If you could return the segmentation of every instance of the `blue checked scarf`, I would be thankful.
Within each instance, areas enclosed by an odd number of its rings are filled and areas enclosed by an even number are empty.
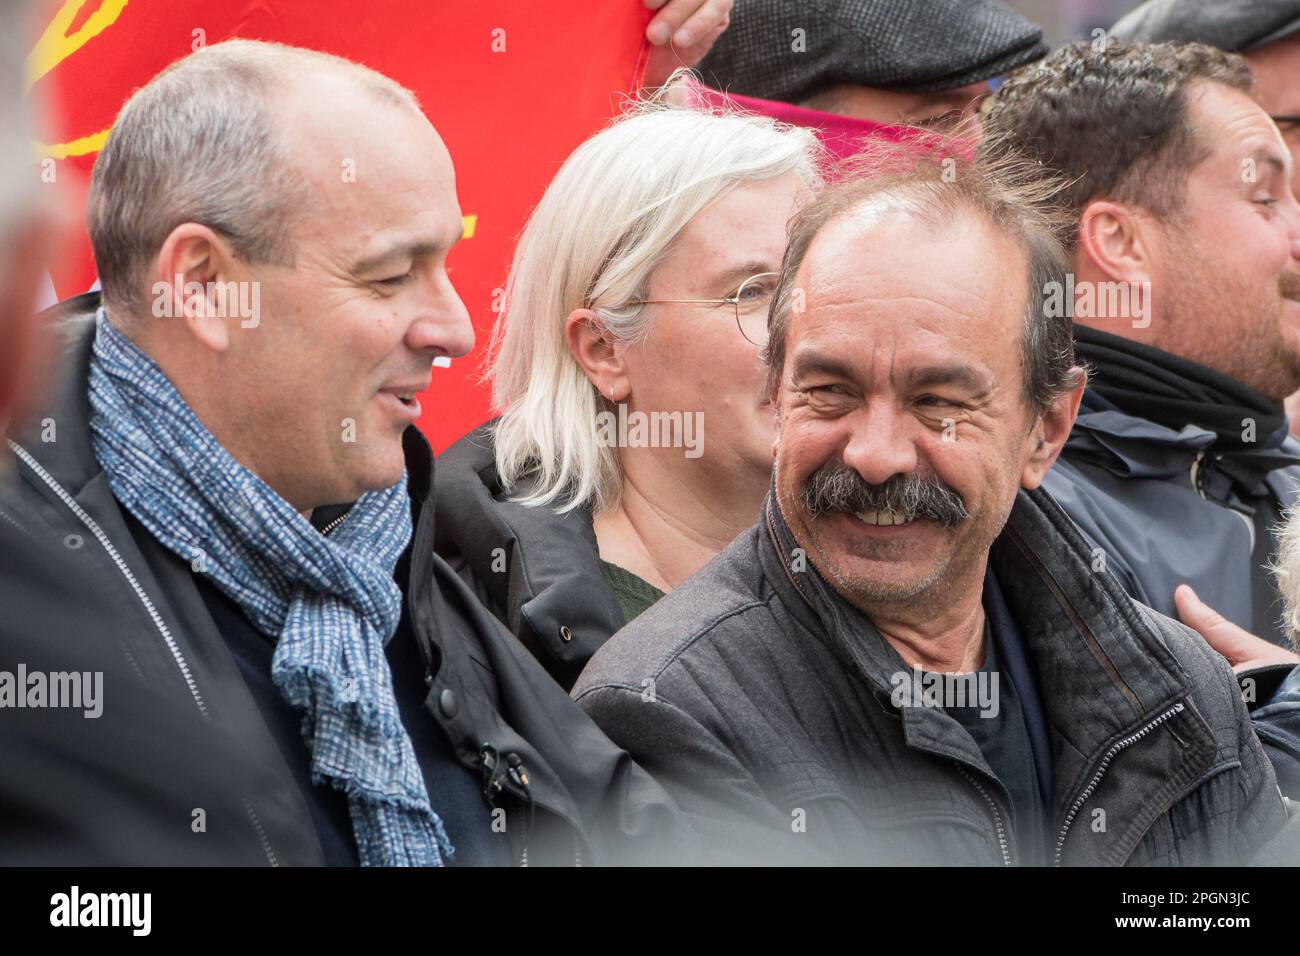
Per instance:
[[[411,742],[398,714],[384,647],[399,625],[402,596],[392,573],[413,532],[405,477],[391,488],[363,495],[327,539],[257,476],[234,459],[198,419],[159,367],[109,323],[100,309],[90,369],[91,428],[94,451],[116,498],[162,545],[211,576],[215,585],[242,608],[258,629],[276,641],[271,677],[287,701],[303,712],[302,733],[310,751],[313,781],[346,791],[361,865],[440,865],[453,851],[438,815],[432,810]]]

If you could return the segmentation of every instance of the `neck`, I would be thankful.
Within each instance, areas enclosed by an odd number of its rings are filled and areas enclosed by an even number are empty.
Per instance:
[[[874,626],[910,667],[941,673],[965,673],[979,670],[985,659],[985,614],[982,601],[985,563],[981,561],[978,575],[970,575],[971,580],[955,588],[945,586],[941,601],[907,602],[907,606],[865,609]],[[952,596],[959,593],[961,597],[955,601]]]
[[[724,480],[713,481],[695,471],[683,475],[684,469],[699,469],[698,459],[667,465],[660,455],[624,455],[624,479],[619,505],[596,516],[594,526],[602,559],[625,568],[661,590],[670,591],[701,568],[755,521],[770,480],[770,474],[748,474],[752,469],[739,468]]]

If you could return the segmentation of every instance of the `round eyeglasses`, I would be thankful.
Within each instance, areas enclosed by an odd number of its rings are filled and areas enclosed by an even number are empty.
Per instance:
[[[696,304],[713,306],[731,305],[738,329],[747,341],[761,349],[766,343],[768,336],[767,324],[769,308],[776,290],[779,273],[767,272],[754,275],[743,281],[732,296],[719,299],[666,299],[630,300],[628,305],[665,304]]]

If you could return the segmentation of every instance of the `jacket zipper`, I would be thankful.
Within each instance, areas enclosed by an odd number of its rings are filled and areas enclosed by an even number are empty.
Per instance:
[[[528,843],[533,827],[534,822],[535,808],[530,788],[530,779],[520,757],[516,753],[512,753],[507,756],[506,762],[508,766],[507,775],[524,793],[528,806],[528,814],[521,843],[521,854],[518,866],[528,868]]]
[[[0,510],[0,519],[10,525],[29,539],[33,538],[32,533],[23,525],[14,518],[7,514],[2,510]]]
[[[8,439],[9,447],[59,498],[92,534],[101,545],[124,577],[146,610],[151,620],[163,638],[189,689],[192,697],[203,718],[208,721],[210,716],[186,660],[150,598],[100,526],[84,511],[76,501],[24,448],[13,441]],[[244,806],[257,834],[270,866],[278,867],[279,863],[261,825],[248,801],[244,798]]]
[[[1053,865],[1060,867],[1064,842],[1071,826],[1081,807],[1096,789],[1114,757],[1120,752],[1138,741],[1161,724],[1185,709],[1185,704],[1179,702],[1150,721],[1137,731],[1113,745],[1104,755],[1096,772],[1088,784],[1075,800],[1067,814],[1056,842]]]
[[[279,862],[261,824],[251,804],[247,798],[243,798],[242,802],[246,812],[253,825],[265,854],[272,867],[279,867]]]
[[[1196,457],[1189,467],[1189,476],[1191,485],[1200,497],[1207,500],[1202,486],[1200,473],[1204,459],[1206,455],[1206,449],[1202,448],[1197,451]]]
[[[1010,854],[1006,833],[1001,814],[995,802],[976,778],[963,767],[957,766],[958,771],[969,780],[986,802],[992,812],[999,844],[1004,866],[1012,866],[1012,858]]]
[[[329,522],[320,532],[323,536],[327,536],[331,532],[348,517],[349,511]]]
[[[200,712],[205,718],[209,716],[206,705],[196,685],[189,667],[173,637],[158,613],[154,604],[101,528],[80,506],[70,494],[21,446],[9,439],[8,445],[24,462],[63,502],[92,534],[105,550],[136,595],[164,640],[187,685]]]
[[[1007,838],[1007,831],[1000,811],[996,803],[974,776],[961,766],[957,764],[957,770],[968,779],[990,808],[995,826],[1000,851],[1004,866],[1013,866]],[[787,577],[795,588],[807,600],[801,587],[783,561],[782,566],[786,571]],[[765,515],[768,531],[775,543],[776,533],[769,510]]]

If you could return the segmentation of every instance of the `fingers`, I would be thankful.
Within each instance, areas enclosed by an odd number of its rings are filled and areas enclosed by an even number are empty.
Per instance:
[[[1300,662],[1300,657],[1249,632],[1234,624],[1201,600],[1190,586],[1183,584],[1173,594],[1180,621],[1198,632],[1214,650],[1227,659],[1236,672],[1269,665]]]
[[[676,47],[689,47],[712,34],[727,23],[733,0],[643,0],[649,9],[659,9],[659,14],[647,25],[646,36],[652,45],[661,46],[671,41]]]
[[[1212,632],[1222,640],[1227,636],[1223,627],[1236,628],[1227,619],[1201,600],[1194,590],[1188,585],[1184,584],[1175,589],[1174,598],[1180,621],[1198,631],[1214,646],[1214,642],[1206,631]]]
[[[733,0],[708,0],[675,32],[673,39],[675,46],[686,48],[692,47],[711,37],[715,39],[727,22]]]

